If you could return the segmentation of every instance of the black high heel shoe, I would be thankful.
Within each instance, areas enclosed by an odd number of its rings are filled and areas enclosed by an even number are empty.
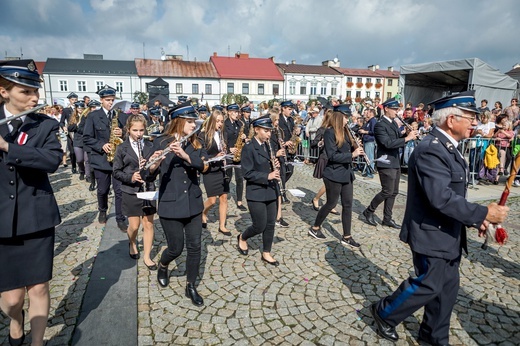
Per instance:
[[[263,254],[261,254],[261,259],[262,261],[267,263],[268,264],[272,265],[276,267],[279,266],[280,263],[277,261],[276,260],[272,262],[270,261],[269,261],[263,257]]]
[[[186,297],[189,297],[194,305],[198,306],[202,306],[204,303],[203,299],[198,293],[193,283],[187,283],[185,294],[186,294]]]
[[[241,235],[240,233],[237,237],[237,248],[240,254],[245,256],[248,255],[248,249],[244,250],[241,248],[240,247],[240,239]]]
[[[20,346],[23,344],[25,337],[25,335],[23,329],[24,324],[25,320],[25,313],[23,309],[22,312],[22,335],[21,337],[16,339],[12,338],[10,334],[9,334],[8,338],[9,344],[11,346]]]
[[[314,199],[311,201],[312,205],[312,206],[315,211],[319,211],[319,201],[318,203],[317,201],[318,205],[317,207],[315,203],[314,204]]]

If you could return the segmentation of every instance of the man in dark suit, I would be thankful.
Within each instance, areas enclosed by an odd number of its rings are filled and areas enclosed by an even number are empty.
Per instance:
[[[114,113],[111,109],[115,98],[116,90],[110,87],[106,86],[98,92],[103,107],[90,113],[87,118],[83,132],[84,145],[90,149],[90,164],[93,169],[97,184],[97,194],[99,215],[97,220],[101,223],[106,223],[107,218],[108,198],[111,182],[113,186],[115,198],[116,218],[117,224],[121,231],[126,232],[127,228],[126,222],[121,210],[122,195],[121,190],[121,182],[112,177],[112,163],[107,160],[107,154],[113,150],[110,140],[112,130],[116,137],[121,137],[123,133],[123,125],[118,117],[118,128],[111,129]]]
[[[294,104],[290,101],[283,101],[281,104],[282,109],[282,113],[279,118],[279,128],[283,131],[283,136],[284,146],[286,150],[286,156],[287,162],[294,162],[295,155],[288,153],[288,149],[294,148],[294,143],[290,141],[294,131],[296,135],[300,135],[300,129],[299,127],[295,129],[295,124],[293,116],[294,108]],[[282,186],[284,190],[286,188],[286,184],[291,177],[294,171],[294,166],[291,164],[282,164],[281,168]],[[282,202],[285,204],[290,203],[284,191],[282,194]]]
[[[374,126],[374,135],[377,145],[377,152],[378,158],[386,154],[386,162],[381,161],[377,161],[377,169],[379,174],[382,190],[372,200],[369,206],[365,209],[360,217],[369,224],[374,226],[378,224],[374,219],[374,212],[381,203],[384,202],[384,215],[382,224],[389,227],[401,228],[392,218],[392,211],[395,199],[399,191],[400,175],[399,147],[404,149],[406,142],[415,139],[418,135],[418,131],[411,131],[405,135],[400,133],[398,126],[394,120],[397,114],[399,102],[393,98],[383,102],[385,113],[381,120]]]
[[[459,266],[463,248],[467,254],[466,226],[476,227],[483,233],[489,224],[503,222],[509,208],[492,203],[486,206],[468,202],[465,198],[467,187],[468,166],[457,148],[460,141],[469,137],[472,129],[477,123],[475,116],[478,112],[472,92],[464,92],[434,101],[435,112],[432,119],[437,127],[416,147],[409,161],[408,196],[400,239],[411,247],[416,277],[411,277],[404,281],[393,294],[372,305],[371,310],[379,334],[385,338],[394,341],[398,340],[398,335],[394,327],[420,308],[424,306],[424,317],[419,329],[419,340],[434,345],[448,345],[450,316],[457,297],[459,285]]]

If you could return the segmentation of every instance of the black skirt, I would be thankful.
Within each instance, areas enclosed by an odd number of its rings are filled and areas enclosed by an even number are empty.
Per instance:
[[[321,179],[323,176],[323,172],[326,166],[328,159],[327,159],[322,156],[321,155],[318,159],[316,164],[315,167],[313,175],[314,178]]]
[[[53,227],[42,231],[14,238],[0,238],[0,292],[2,292],[33,285],[47,282],[51,280],[52,276],[54,250],[55,228]]]
[[[219,196],[223,194],[228,194],[230,190],[229,185],[229,180],[226,175],[224,170],[217,170],[219,171],[210,172],[203,175],[203,182],[206,192],[207,197],[212,197]]]
[[[157,212],[156,207],[156,201],[152,201],[140,199],[134,194],[130,194],[123,191],[122,194],[122,214],[128,217],[139,216],[152,215]]]

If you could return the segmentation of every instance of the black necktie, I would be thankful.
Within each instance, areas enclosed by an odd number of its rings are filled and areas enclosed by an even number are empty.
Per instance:
[[[21,119],[18,118],[13,120],[10,123],[13,129],[12,130],[10,133],[10,135],[14,137],[18,131],[22,124],[23,123]]]
[[[112,111],[110,111],[112,110],[108,111],[108,118],[111,122],[112,118]]]

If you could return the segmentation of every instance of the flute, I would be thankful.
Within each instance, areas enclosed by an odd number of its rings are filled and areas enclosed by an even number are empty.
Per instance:
[[[354,150],[360,147],[362,147],[362,143],[360,141],[355,135],[352,130],[347,124],[345,127],[347,131],[347,135],[354,149]],[[365,161],[366,161],[368,173],[373,174],[374,170],[371,165],[372,164],[370,160],[365,152],[363,152],[363,156]]]
[[[22,112],[9,118],[7,118],[0,120],[0,126],[6,124],[15,119],[19,118],[23,116],[37,111],[47,106],[47,104],[43,104],[38,106]]]
[[[270,159],[273,173],[276,169],[276,157],[271,145],[270,144],[270,140],[268,139],[265,143],[268,149],[270,154]],[[281,180],[282,179],[276,179],[276,180],[278,184],[280,194],[281,194],[285,191],[282,189]]]

